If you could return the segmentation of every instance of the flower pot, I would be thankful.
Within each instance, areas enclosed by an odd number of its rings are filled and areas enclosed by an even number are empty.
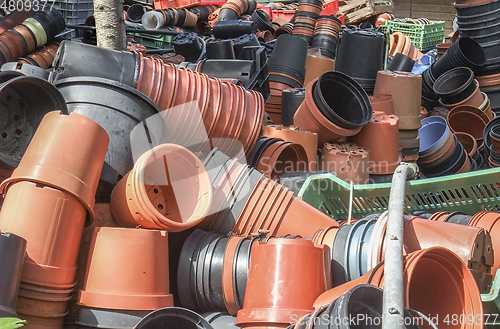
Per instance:
[[[47,114],[41,122],[17,169],[13,173],[11,178],[1,184],[0,189],[4,194],[8,189],[9,184],[20,181],[28,181],[48,185],[69,193],[83,204],[87,208],[88,216],[88,223],[93,220],[94,214],[93,208],[95,201],[95,195],[106,149],[108,145],[108,137],[104,129],[91,119],[77,113],[66,115],[60,112],[55,111]]]
[[[128,8],[127,13],[127,17],[128,21],[136,23],[140,23],[141,22],[144,15],[147,11],[147,7],[141,4],[133,4]]]
[[[266,11],[260,10],[255,10],[251,16],[251,20],[255,22],[259,31],[274,31],[273,26]]]
[[[202,39],[199,39],[196,32],[191,32],[187,33],[181,33],[176,35],[172,40],[174,47],[175,53],[183,56],[187,62],[197,62],[202,54],[204,46]]]
[[[3,18],[0,22],[0,33],[2,33],[20,24],[25,20],[30,17],[34,15],[34,11],[30,9],[31,10],[22,10],[18,11],[16,10],[5,16]]]
[[[146,228],[155,228],[166,229],[172,232],[182,231],[194,226],[201,222],[208,213],[212,200],[212,188],[209,176],[200,160],[191,152],[184,147],[173,144],[161,144],[141,156],[137,161],[133,169],[115,187],[111,196],[111,207],[114,218],[123,225],[130,227],[140,226]]]
[[[305,97],[305,88],[297,88],[295,89],[286,89],[282,91],[281,104],[281,123],[285,126],[289,126],[293,125],[293,117],[301,103],[302,103]],[[307,79],[307,73],[306,76]]]
[[[364,126],[360,133],[353,137],[353,142],[360,147],[367,149],[370,155],[369,168],[369,174],[385,175],[393,173],[401,161],[399,154],[400,149],[399,134],[399,120],[397,116],[393,115],[387,115],[383,112],[374,112],[371,122]]]
[[[306,73],[304,83],[306,85],[313,80],[320,77],[324,73],[333,70],[334,66],[334,60],[326,57],[307,55],[306,64],[305,63]]]
[[[308,44],[304,40],[297,36],[283,35],[278,37],[272,53],[267,65],[270,74],[274,72],[279,73],[284,73],[296,78],[297,78],[299,84],[298,88],[302,87],[305,78],[306,70],[305,66],[306,64]]]
[[[471,157],[475,159],[477,156],[478,151],[477,148],[477,142],[475,138],[471,135],[467,133],[457,132],[455,132],[456,138],[457,136],[457,141],[461,143],[463,146],[465,150]]]
[[[365,184],[369,181],[370,161],[370,151],[351,143],[333,144],[326,144],[324,146],[319,165],[320,170],[335,172],[339,178],[347,182],[352,182],[355,184]]]
[[[144,28],[148,30],[156,30],[162,27],[166,24],[165,17],[161,11],[155,11],[157,10],[154,11],[144,12],[141,19]]]
[[[209,59],[235,59],[233,44],[232,40],[212,40],[206,42],[206,57]]]
[[[229,20],[222,20],[220,19],[214,23],[212,30],[212,34],[217,38],[223,39],[227,39],[242,36],[240,35],[255,33],[257,32],[257,25],[252,21],[247,21],[240,19],[236,17]]]
[[[152,312],[142,319],[133,329],[174,329],[178,328],[193,329],[211,329],[213,328],[202,316],[188,309],[177,307],[168,307],[159,309]]]
[[[388,71],[393,71],[410,72],[413,68],[415,62],[412,58],[405,55],[401,53],[396,53],[393,58],[389,64],[387,68]]]
[[[292,314],[299,317],[312,311],[312,305],[317,296],[331,287],[329,260],[329,248],[325,246],[314,246],[309,240],[278,238],[263,242],[258,241],[253,246],[244,305],[238,313],[236,324],[243,328],[259,326],[265,326],[286,328],[290,323]],[[296,262],[301,263],[301,271],[293,271],[287,267]],[[301,284],[308,281],[307,285]],[[278,299],[273,297],[279,295]]]
[[[173,305],[173,298],[169,291],[168,240],[166,231],[100,227],[95,228],[91,242],[85,281],[78,300],[79,305],[96,308],[124,310],[152,310]]]
[[[474,73],[467,67],[457,67],[446,72],[437,79],[433,87],[436,94],[440,96],[441,100],[444,104],[453,104],[461,102],[470,96],[476,90],[476,82],[474,79]]]
[[[378,112],[382,112],[388,115],[393,115],[394,113],[394,109],[392,99],[392,95],[389,95],[379,94],[377,95],[369,96],[372,107],[374,113]]]
[[[22,281],[45,286],[65,288],[74,286],[78,252],[83,231],[87,211],[84,204],[71,194],[51,187],[24,181],[18,181],[9,186],[0,215],[0,230],[11,232],[27,240],[26,254],[22,275]],[[37,213],[38,217],[33,217],[33,213]]]
[[[411,73],[401,72],[379,71],[377,74],[377,78],[374,91],[374,95],[383,94],[391,95],[393,100],[394,113],[399,119],[399,128],[409,130],[417,129],[421,127],[420,120],[421,101],[422,89],[422,76]]]
[[[278,141],[268,146],[262,153],[257,162],[255,169],[262,173],[267,177],[277,180],[282,174],[299,170],[305,170],[308,166],[308,161],[307,154],[304,148],[301,144],[295,144],[290,142]]]
[[[484,112],[475,107],[469,106],[457,106],[450,111],[448,115],[447,120],[449,126],[452,132],[462,132],[467,133],[471,135],[475,138],[477,142],[481,141],[483,137],[483,133],[484,129],[489,121],[490,121]]]
[[[113,186],[133,167],[133,163],[130,138],[130,132],[138,123],[159,112],[159,108],[147,97],[130,87],[114,81],[92,77],[77,77],[57,81],[56,86],[62,93],[68,105],[68,110],[85,116],[93,120],[103,127],[110,137],[105,160],[106,164],[101,175],[101,179]],[[134,143],[132,140],[132,148]]]
[[[123,329],[128,328],[132,329],[138,323],[147,315],[151,312],[149,310],[143,311],[114,310],[94,308],[80,306],[78,310],[78,317],[76,321],[76,324],[84,328],[121,328]]]
[[[0,233],[0,263],[3,264],[0,275],[2,279],[0,286],[0,317],[17,317],[16,306],[17,298],[24,260],[26,247],[26,240],[21,237],[11,233]]]
[[[475,81],[474,80],[475,87],[474,91],[466,98],[459,102],[452,104],[443,103],[444,106],[449,110],[453,109],[455,107],[462,105],[467,105],[477,107],[481,106],[484,100],[479,88],[479,84]]]
[[[486,63],[486,57],[484,52],[480,45],[474,40],[468,37],[461,37],[457,42],[453,43],[442,57],[430,67],[433,76],[437,79],[447,71],[455,67],[467,67],[474,71],[480,70],[478,69]]]
[[[419,155],[424,156],[431,154],[436,151],[442,148],[442,147],[450,138],[450,129],[445,119],[438,116],[426,118],[422,120],[422,127],[418,130],[418,135],[421,141],[420,144]]]
[[[3,101],[2,111],[4,119],[0,125],[2,144],[0,148],[0,168],[11,171],[17,167],[44,116],[51,111],[58,110],[65,114],[69,113],[68,112],[64,99],[60,92],[50,83],[40,78],[36,77],[21,76],[9,80],[0,86],[0,96]],[[28,97],[23,93],[28,89],[32,91],[31,97]]]
[[[214,329],[239,329],[236,325],[236,317],[234,316],[229,315],[225,313],[218,312],[215,312],[211,313],[205,313],[201,315],[210,323]]]

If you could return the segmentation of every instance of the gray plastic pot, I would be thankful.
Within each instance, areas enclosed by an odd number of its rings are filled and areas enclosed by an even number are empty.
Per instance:
[[[0,82],[5,77],[14,74],[20,76],[27,76],[38,77],[48,81],[49,78],[49,72],[46,70],[36,66],[24,63],[8,62],[1,66],[0,73]]]
[[[432,152],[441,146],[446,140],[450,134],[450,130],[447,123],[445,119],[439,116],[433,116],[422,119],[422,126],[419,130],[420,144],[419,155],[424,155],[428,154]]]
[[[26,247],[26,240],[12,233],[0,233],[0,300],[0,317],[17,317],[17,314],[15,310],[17,298],[25,255]]]
[[[135,126],[144,120],[160,111],[157,105],[148,97],[133,88],[121,83],[107,79],[91,77],[76,77],[56,81],[56,86],[62,93],[67,104],[69,112],[75,112],[83,115],[95,121],[105,129],[110,138],[101,178],[101,182],[109,184],[109,192],[118,181],[133,168],[132,148],[134,147],[134,142],[130,140],[130,133]]]
[[[78,310],[78,317],[76,324],[89,328],[116,329],[132,329],[143,318],[151,312],[149,311],[117,310],[92,308],[80,306]]]
[[[213,329],[213,327],[200,315],[188,309],[177,307],[167,307],[152,312],[142,319],[134,328],[139,329]]]

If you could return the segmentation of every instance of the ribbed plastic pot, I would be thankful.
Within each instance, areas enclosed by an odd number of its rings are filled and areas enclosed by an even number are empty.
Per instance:
[[[435,94],[439,95],[444,104],[453,104],[461,102],[470,96],[476,90],[476,84],[472,70],[467,67],[457,67],[446,72],[437,79],[433,86]]]
[[[303,101],[305,97],[305,88],[297,88],[295,89],[286,89],[282,91],[281,106],[281,123],[285,126],[290,126],[294,124],[293,117],[299,107]],[[306,74],[306,80],[307,78],[307,72]]]
[[[200,57],[203,51],[204,45],[201,39],[199,39],[196,32],[190,32],[186,33],[181,33],[176,35],[172,40],[174,47],[175,53],[183,56],[187,62],[196,62]]]
[[[422,174],[426,177],[437,177],[446,175],[459,173],[459,172],[464,166],[467,161],[468,156],[463,147],[460,143],[456,142],[456,138],[457,137],[453,136],[455,140],[455,145],[450,154],[441,161],[436,161],[433,163],[424,165],[420,164],[420,170]]]
[[[447,119],[448,124],[452,132],[460,132],[467,133],[471,135],[475,138],[477,142],[481,142],[483,135],[483,131],[487,124],[490,120],[484,112],[480,110],[476,107],[468,106],[457,106],[451,110],[448,114]]]
[[[467,133],[457,132],[455,132],[458,142],[460,142],[464,147],[464,148],[471,157],[475,159],[477,158],[478,151],[477,146],[477,142],[475,138],[471,135]]]
[[[1,101],[0,112],[3,118],[4,118],[0,124],[0,136],[2,142],[0,148],[0,168],[11,171],[17,167],[43,118],[48,113],[55,110],[67,114],[68,112],[66,104],[62,95],[52,84],[43,79],[37,77],[21,76],[9,80],[0,86],[0,97]],[[26,97],[25,91],[30,89],[30,97]]]
[[[78,304],[83,306],[96,308],[124,310],[152,310],[173,305],[173,297],[169,291],[168,235],[166,231],[134,229],[101,227],[94,230],[91,242],[85,281],[83,288],[79,295]]]
[[[128,8],[127,13],[127,20],[131,22],[137,23],[141,22],[144,15],[147,11],[147,9],[144,5],[140,4],[133,4]]]
[[[500,218],[497,213],[493,212],[482,211],[475,214],[471,219],[467,225],[485,229],[488,231],[492,239],[493,247],[493,251],[498,249],[500,247],[498,238],[500,230],[500,221],[499,223]],[[500,260],[498,254],[494,254],[494,263],[491,269],[491,273],[496,273],[500,266]]]
[[[113,310],[94,308],[79,306],[78,311],[78,317],[76,321],[76,324],[83,328],[119,328],[124,329],[128,328],[132,329],[140,320],[150,313],[148,310],[144,311]]]
[[[335,65],[335,70],[344,73],[353,78],[368,92],[373,91],[378,71],[382,69],[384,53],[384,34],[374,30],[364,30],[347,28],[342,35],[341,42],[339,47]],[[366,56],[367,52],[371,55]]]
[[[19,11],[15,10],[6,16],[4,16],[0,22],[0,33],[2,33],[20,24],[25,20],[35,14],[35,11],[31,10],[21,10]]]
[[[253,246],[244,305],[242,310],[238,311],[237,325],[243,328],[249,328],[259,326],[266,326],[280,328],[286,328],[290,323],[292,314],[300,317],[312,311],[312,305],[315,299],[323,292],[329,289],[331,285],[329,259],[330,261],[329,248],[325,246],[314,246],[309,240],[277,238],[264,242],[257,241]],[[300,271],[291,269],[296,262],[302,265]]]
[[[394,113],[399,119],[399,129],[411,130],[420,128],[421,124],[420,114],[421,110],[422,82],[422,77],[419,75],[411,73],[401,72],[379,71],[377,74],[377,79],[375,84],[374,95],[383,94],[392,96]]]
[[[12,76],[16,75],[21,76],[27,76],[38,77],[48,81],[49,76],[49,72],[37,66],[23,63],[10,62],[5,64],[1,66],[0,80],[4,80],[4,74],[8,75],[12,74]]]
[[[469,96],[456,103],[451,104],[443,102],[444,107],[450,110],[457,106],[466,105],[478,107],[480,107],[484,101],[483,95],[481,93],[478,82],[475,79],[472,85],[476,87],[475,88]]]
[[[306,41],[297,36],[285,35],[280,35],[277,39],[272,53],[267,65],[269,72],[287,73],[289,71],[296,76],[300,84],[303,84],[305,78],[306,70],[305,66],[306,64],[308,45]]]
[[[104,78],[109,79],[123,83],[133,87],[136,86],[139,73],[139,57],[138,53],[111,50],[73,41],[63,40],[58,49],[53,63],[54,71],[51,82],[55,84],[61,79],[72,78],[78,76],[87,76]]]
[[[124,226],[131,227],[139,226],[152,229],[166,229],[172,232],[183,231],[200,223],[209,212],[212,200],[212,188],[209,176],[200,160],[189,150],[181,146],[173,144],[161,144],[141,156],[136,162],[133,169],[120,181],[114,189],[111,196],[111,206],[113,217]]]
[[[0,276],[2,280],[0,283],[0,317],[17,317],[16,306],[17,299],[26,249],[26,240],[12,233],[0,233],[0,262],[2,265]]]
[[[154,30],[158,29],[162,27],[166,24],[165,17],[161,11],[150,11],[148,12],[143,12],[143,14],[141,18],[142,23],[144,28],[148,30]]]
[[[405,55],[401,53],[396,53],[393,58],[389,64],[387,68],[388,71],[392,71],[411,72],[412,70],[415,62],[412,58]]]
[[[113,186],[133,167],[133,163],[131,147],[130,133],[135,126],[144,120],[160,111],[153,101],[136,90],[124,84],[111,80],[92,77],[76,77],[57,81],[56,86],[65,98],[70,113],[78,113],[91,119],[103,127],[109,137],[109,144],[105,159],[106,165],[101,176],[102,180]]]
[[[233,44],[232,40],[211,40],[206,42],[206,57],[209,59],[235,59]]]
[[[26,254],[21,281],[44,286],[58,288],[68,288],[74,286],[76,270],[77,259],[87,211],[84,205],[76,198],[69,193],[47,186],[26,181],[18,181],[10,185],[7,191],[0,215],[0,231],[5,232],[11,232],[21,237],[27,241]],[[36,213],[36,218],[32,215]]]
[[[226,39],[238,37],[245,34],[257,33],[257,26],[255,22],[243,20],[236,17],[229,20],[222,20],[220,19],[214,23],[212,30],[214,37],[222,39]]]
[[[188,309],[177,307],[166,307],[153,311],[141,320],[133,329],[175,329],[179,328],[188,329],[214,329],[202,316]]]
[[[28,181],[48,185],[67,192],[76,198],[87,208],[89,221],[93,220],[94,215],[93,206],[95,202],[95,195],[106,149],[108,144],[108,136],[102,127],[92,120],[82,115],[75,113],[68,115],[55,111],[47,114],[42,120],[18,167],[9,179],[4,181],[0,186],[0,190],[5,194],[10,184],[19,181]]]
[[[301,144],[297,144],[289,142],[276,142],[264,150],[261,156],[258,160],[255,169],[267,176],[277,181],[282,174],[299,170],[306,170],[309,164],[307,154],[304,148]]]
[[[351,182],[354,184],[367,184],[369,180],[370,166],[370,151],[352,143],[339,143],[331,144],[325,143],[322,154],[320,158],[319,166],[320,170],[337,173],[337,177],[347,182]]]
[[[475,72],[481,68],[486,62],[486,57],[481,45],[474,40],[468,37],[461,37],[457,42],[453,43],[442,57],[430,67],[433,76],[437,79],[443,74],[453,68],[458,67],[467,67]]]

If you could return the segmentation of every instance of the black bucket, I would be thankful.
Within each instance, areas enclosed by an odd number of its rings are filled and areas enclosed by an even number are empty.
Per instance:
[[[305,97],[305,88],[298,88],[294,89],[283,90],[282,94],[281,115],[281,121],[284,126],[290,126],[294,124],[293,117],[295,113],[299,107],[302,103]]]

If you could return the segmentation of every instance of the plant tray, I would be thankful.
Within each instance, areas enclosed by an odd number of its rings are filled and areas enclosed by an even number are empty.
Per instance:
[[[418,48],[421,51],[425,51],[434,48],[438,44],[443,42],[444,36],[444,21],[434,21],[430,24],[420,24],[404,23],[396,21],[391,20],[386,22],[386,26],[390,29],[391,33],[401,32],[410,38],[414,46]]]
[[[394,9],[393,4],[391,0],[353,0],[348,4],[340,7],[338,12],[345,15],[345,25],[353,24],[364,20],[378,14],[385,13],[393,13]]]

